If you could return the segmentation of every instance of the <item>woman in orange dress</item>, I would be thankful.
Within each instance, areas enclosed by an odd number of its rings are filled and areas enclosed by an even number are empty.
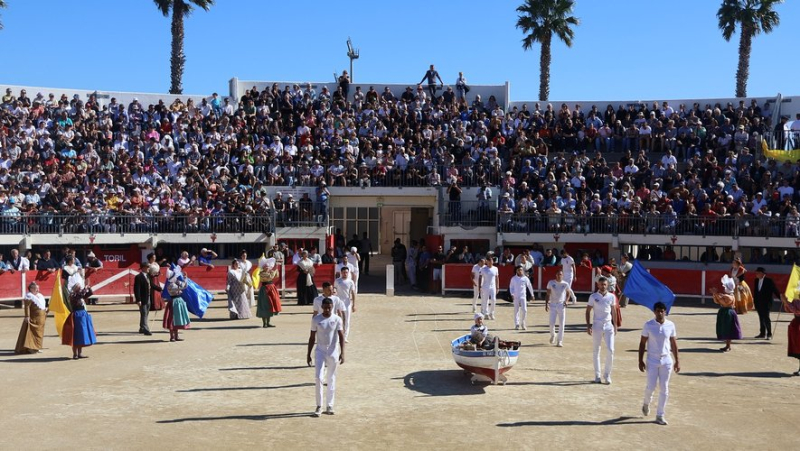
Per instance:
[[[745,280],[746,269],[742,263],[740,257],[736,257],[732,263],[731,272],[730,277],[736,281],[736,288],[734,292],[735,306],[735,310],[738,315],[746,314],[749,310],[754,310],[754,304],[752,292]]]

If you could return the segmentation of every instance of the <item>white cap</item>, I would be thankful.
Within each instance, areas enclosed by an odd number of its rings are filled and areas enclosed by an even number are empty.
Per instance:
[[[357,248],[355,247],[351,247],[350,251],[354,254],[357,253]]]

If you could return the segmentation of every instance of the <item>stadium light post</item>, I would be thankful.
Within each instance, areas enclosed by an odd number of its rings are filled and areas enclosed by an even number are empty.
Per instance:
[[[351,37],[348,37],[347,42],[347,46],[348,50],[347,55],[350,61],[350,83],[354,83],[353,63],[355,59],[358,59],[360,55],[360,49],[354,49],[352,45]]]

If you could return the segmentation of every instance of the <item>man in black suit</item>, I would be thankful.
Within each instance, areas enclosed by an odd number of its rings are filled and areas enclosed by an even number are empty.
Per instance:
[[[133,291],[135,302],[139,306],[140,314],[140,322],[139,333],[148,336],[152,335],[148,326],[148,318],[149,312],[152,306],[153,294],[150,279],[148,272],[149,262],[141,262],[140,271],[135,277]]]
[[[781,298],[781,295],[772,279],[767,277],[763,267],[756,268],[756,276],[755,285],[753,289],[754,304],[759,317],[760,327],[760,333],[754,338],[765,338],[768,340],[772,339],[770,314],[773,298]]]

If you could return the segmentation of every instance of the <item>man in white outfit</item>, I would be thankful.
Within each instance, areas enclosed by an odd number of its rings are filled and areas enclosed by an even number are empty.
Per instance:
[[[352,280],[352,275],[353,267],[348,261],[346,257],[340,257],[335,267],[334,277],[339,278],[341,275],[341,270],[344,266],[348,268],[348,274],[346,278]]]
[[[665,418],[665,409],[669,394],[669,382],[673,369],[676,373],[680,372],[679,353],[676,340],[677,336],[674,323],[666,319],[666,305],[658,301],[654,307],[655,318],[650,320],[644,324],[639,347],[639,370],[647,373],[647,384],[645,390],[642,411],[646,417],[650,412],[650,406],[656,386],[659,386],[659,397],[656,415],[656,423],[663,425],[668,424]],[[645,349],[647,354],[646,363],[644,359]]]
[[[575,262],[573,258],[567,253],[566,249],[562,248],[561,253],[561,258],[560,262],[562,267],[563,273],[563,280],[568,283],[571,289],[573,282],[577,280],[577,274]],[[573,301],[577,301],[576,300],[573,293],[572,297]]]
[[[495,319],[494,314],[497,294],[499,290],[499,272],[493,261],[493,253],[489,252],[486,257],[486,265],[479,271],[479,284],[481,288],[481,313],[488,319]]]
[[[598,291],[590,295],[586,312],[587,333],[593,337],[593,350],[595,377],[594,383],[603,383],[601,378],[600,355],[602,342],[605,341],[607,350],[603,374],[606,385],[610,385],[614,354],[614,343],[617,326],[614,320],[616,304],[616,296],[608,292],[608,280],[601,276],[598,280]]]
[[[563,280],[563,270],[560,269],[556,271],[555,279],[548,282],[545,303],[545,310],[549,312],[550,344],[556,344],[555,328],[556,320],[558,320],[559,328],[557,346],[562,348],[563,342],[566,314],[566,306],[568,299],[572,299],[575,297],[568,283]]]
[[[534,299],[535,297],[534,292],[529,278],[525,273],[524,266],[520,265],[516,267],[516,274],[512,278],[509,284],[509,293],[511,294],[514,304],[514,312],[515,330],[523,329],[527,330],[526,324],[527,314],[527,293],[529,292]]]
[[[334,411],[336,372],[339,364],[344,364],[344,357],[345,345],[342,320],[339,316],[333,314],[333,302],[329,297],[322,301],[322,313],[314,316],[312,320],[307,352],[307,363],[310,367],[312,363],[311,353],[316,342],[316,349],[314,361],[315,365],[316,399],[316,409],[313,416],[319,417],[322,412],[323,390],[323,371],[327,370],[326,414],[333,415]]]
[[[322,286],[322,294],[314,299],[312,304],[313,314],[315,316],[322,313],[322,301],[326,298],[330,298],[333,302],[333,313],[341,317],[345,323],[344,326],[346,329],[346,324],[345,320],[346,316],[346,307],[343,301],[339,297],[334,295],[334,286],[329,282],[324,282]]]
[[[480,284],[479,286],[480,271],[485,264],[485,260],[482,256],[478,261],[472,268],[471,272],[473,288],[472,313],[476,313],[477,309],[477,302],[480,297]]]
[[[351,265],[351,273],[350,275],[353,281],[356,291],[358,291],[359,276],[360,274],[359,267],[359,263],[361,259],[356,247],[351,247],[350,251],[346,253],[347,262]]]
[[[341,273],[341,276],[335,280],[334,285],[336,294],[344,304],[344,337],[346,344],[348,341],[349,334],[351,327],[352,319],[352,315],[356,310],[355,306],[356,296],[355,282],[349,278],[350,269],[349,266],[344,266],[340,269]]]

